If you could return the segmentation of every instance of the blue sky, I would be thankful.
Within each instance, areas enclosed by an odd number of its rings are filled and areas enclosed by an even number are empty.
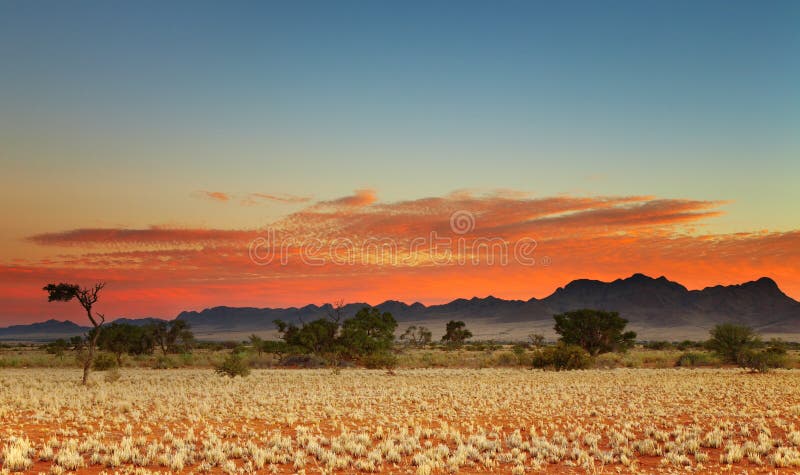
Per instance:
[[[4,282],[9,311],[37,319],[49,311],[36,291],[54,274],[109,279],[119,290],[118,311],[163,314],[199,305],[321,302],[328,297],[374,300],[399,297],[432,301],[489,293],[517,298],[546,294],[573,277],[615,278],[635,272],[667,273],[690,286],[739,282],[769,274],[796,296],[800,285],[796,255],[800,204],[800,2],[679,1],[537,2],[118,2],[0,1],[0,199],[7,203],[0,238],[0,281]],[[164,236],[229,236],[231,230],[255,230],[288,216],[313,228],[308,212],[318,201],[360,205],[336,211],[375,232],[384,230],[381,219],[415,210],[408,223],[395,223],[394,233],[409,229],[464,203],[463,190],[506,192],[466,202],[483,207],[489,218],[530,227],[557,263],[546,273],[492,274],[484,269],[444,277],[434,273],[420,277],[428,294],[419,295],[418,281],[396,269],[380,269],[392,277],[382,288],[350,284],[335,272],[326,280],[305,270],[261,276],[275,288],[251,281],[256,270],[240,263],[241,246],[210,254],[201,252],[188,262],[183,249],[164,249]],[[574,241],[562,242],[560,230],[537,228],[531,217],[555,196],[590,204],[595,217],[568,229]],[[605,217],[602,196],[642,196],[616,212],[632,215],[616,230],[601,226],[590,234],[585,227]],[[153,241],[102,243],[113,248],[99,255],[97,236],[124,236],[130,230]],[[227,275],[224,288],[197,283],[196,275]],[[145,281],[160,303],[137,302]],[[177,274],[164,270],[164,261],[188,266]],[[599,243],[614,241],[614,252]]]
[[[335,197],[358,187],[374,187],[386,200],[434,195],[462,188],[511,188],[535,193],[640,194],[730,201],[726,215],[714,223],[722,231],[750,228],[789,229],[800,220],[798,187],[800,111],[800,6],[795,2],[518,2],[286,2],[170,2],[3,2],[0,6],[0,104],[0,123],[10,196],[26,193],[16,188],[37,178],[44,188],[64,188],[64,178],[92,178],[118,193],[130,192],[129,204],[143,185],[174,200],[195,189],[264,190]],[[165,221],[208,219],[188,205],[176,208]],[[145,208],[125,207],[130,219],[143,224],[153,203],[143,198]]]

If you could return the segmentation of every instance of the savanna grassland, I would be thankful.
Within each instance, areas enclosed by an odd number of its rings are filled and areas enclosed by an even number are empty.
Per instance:
[[[792,473],[800,469],[800,371],[779,369],[762,375],[738,369],[599,369],[557,372],[512,368],[467,369],[398,369],[393,375],[381,370],[347,369],[260,369],[243,378],[222,377],[207,369],[122,369],[118,379],[94,373],[90,387],[80,386],[80,371],[73,368],[0,369],[0,446],[3,471],[99,473],[199,472],[226,473],[540,473],[675,473],[679,472]]]

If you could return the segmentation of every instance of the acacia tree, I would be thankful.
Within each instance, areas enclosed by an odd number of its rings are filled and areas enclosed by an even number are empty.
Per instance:
[[[624,351],[633,346],[636,336],[635,332],[624,330],[629,320],[621,318],[617,312],[609,312],[591,309],[583,309],[554,315],[555,323],[554,329],[561,336],[560,340],[566,344],[577,345],[582,347],[593,356],[613,351]]]
[[[473,336],[472,332],[466,328],[466,324],[462,321],[455,321],[451,320],[446,325],[446,331],[442,339],[448,346],[455,347],[461,347],[465,341]]]
[[[432,332],[424,326],[419,326],[413,325],[408,327],[404,333],[398,338],[402,341],[412,347],[419,348],[424,346],[430,343],[432,339]]]
[[[168,322],[160,322],[156,323],[151,327],[152,335],[156,343],[161,349],[164,356],[171,353],[189,352],[194,343],[194,336],[190,329],[190,325],[184,320],[176,320]]]
[[[253,348],[257,353],[260,358],[264,351],[264,340],[260,337],[252,333],[249,338],[249,339]]]
[[[710,338],[707,343],[708,348],[715,352],[726,363],[737,363],[742,355],[756,346],[760,343],[758,336],[752,328],[743,325],[739,325],[731,323],[717,324],[710,332]]]
[[[88,318],[92,325],[94,330],[88,338],[88,350],[84,365],[82,384],[87,385],[94,356],[95,347],[105,318],[103,314],[93,311],[92,307],[97,302],[100,291],[105,287],[105,282],[100,282],[87,289],[75,284],[62,283],[45,285],[42,289],[48,293],[48,302],[59,301],[65,302],[76,299],[86,312]]]

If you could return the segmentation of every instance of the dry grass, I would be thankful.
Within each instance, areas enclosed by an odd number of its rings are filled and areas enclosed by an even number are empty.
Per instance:
[[[758,376],[737,370],[625,369],[556,373],[514,369],[453,369],[399,370],[395,376],[368,370],[255,370],[248,378],[220,378],[208,370],[123,370],[120,380],[108,381],[96,374],[92,388],[79,387],[76,369],[0,370],[0,445],[3,471],[107,473],[127,471],[262,473],[351,473],[356,472],[435,473],[464,472],[534,473],[544,470],[561,473],[672,472],[689,470],[707,473],[797,471],[800,467],[800,372],[791,369]]]

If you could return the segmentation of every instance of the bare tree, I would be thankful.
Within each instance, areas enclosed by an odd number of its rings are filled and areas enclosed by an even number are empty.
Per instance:
[[[344,316],[345,307],[345,303],[343,299],[340,299],[335,301],[331,304],[331,308],[327,312],[329,320],[337,324],[337,325],[341,323],[341,321]]]
[[[330,308],[327,312],[327,318],[335,325],[334,338],[338,334],[341,326],[345,310],[345,303],[343,299],[338,299],[332,303]],[[329,364],[333,369],[334,373],[338,374],[340,370],[341,350],[337,345],[334,345],[327,357]]]
[[[539,348],[543,346],[544,346],[545,341],[545,337],[542,335],[538,333],[531,333],[529,334],[528,335],[528,340],[530,341],[530,345],[535,348]]]
[[[105,282],[100,282],[87,289],[75,284],[60,283],[58,284],[49,284],[42,289],[48,293],[48,302],[61,301],[65,302],[76,299],[85,310],[88,318],[95,329],[88,338],[88,353],[84,362],[84,369],[83,373],[82,384],[87,384],[93,361],[97,340],[100,334],[101,328],[105,322],[105,318],[103,314],[97,312],[93,312],[92,307],[97,302],[100,291],[105,287]]]
[[[423,347],[430,343],[432,338],[432,334],[430,330],[423,326],[418,326],[413,325],[408,327],[404,333],[398,338],[402,341],[412,347],[418,348]]]

